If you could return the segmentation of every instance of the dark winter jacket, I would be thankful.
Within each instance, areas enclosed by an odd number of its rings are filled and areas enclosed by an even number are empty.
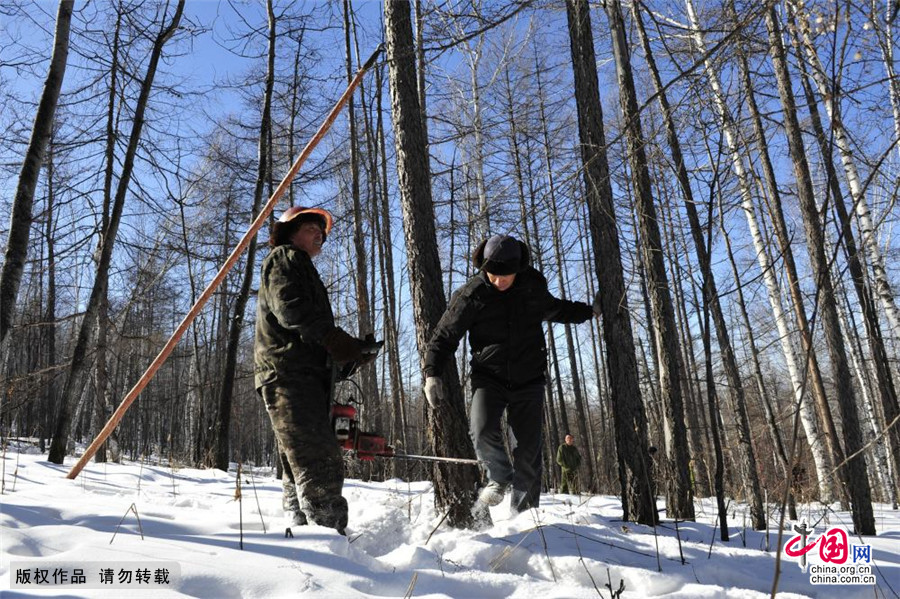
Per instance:
[[[581,462],[580,452],[575,445],[563,444],[559,446],[556,459],[557,464],[564,470],[577,470]]]
[[[320,343],[323,336],[335,328],[333,314],[326,290],[308,254],[290,245],[281,245],[273,249],[263,261],[257,304],[255,339],[255,384],[257,388],[275,382],[286,383],[311,374],[330,377],[330,366],[326,350]]]
[[[547,362],[543,321],[578,323],[586,321],[592,317],[592,308],[589,304],[560,300],[549,293],[545,277],[529,265],[518,273],[512,286],[501,293],[490,282],[483,271],[471,278],[453,294],[449,307],[440,320],[427,347],[425,359],[425,376],[440,376],[447,360],[452,358],[463,335],[468,331],[471,354],[472,379],[474,383],[486,377],[514,389],[528,383],[543,381]]]

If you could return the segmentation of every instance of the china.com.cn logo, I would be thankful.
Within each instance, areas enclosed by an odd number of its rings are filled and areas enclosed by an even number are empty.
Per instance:
[[[785,543],[783,550],[786,556],[797,560],[800,568],[803,572],[807,571],[808,557],[817,562],[812,565],[810,580],[812,584],[874,584],[874,578],[871,574],[871,565],[872,555],[871,546],[866,544],[850,544],[846,530],[839,527],[831,527],[822,534],[815,537],[813,528],[808,528],[806,522],[793,526],[793,530],[796,534]]]

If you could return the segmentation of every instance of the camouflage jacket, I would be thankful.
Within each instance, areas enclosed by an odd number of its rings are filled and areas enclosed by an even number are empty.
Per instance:
[[[255,365],[255,384],[257,388],[274,382],[285,383],[311,374],[330,377],[328,354],[320,342],[323,336],[334,328],[334,319],[327,291],[308,254],[289,245],[282,245],[273,249],[263,261],[257,305],[254,353]]]

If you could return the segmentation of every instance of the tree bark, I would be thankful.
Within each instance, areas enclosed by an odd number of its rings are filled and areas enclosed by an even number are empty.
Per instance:
[[[420,371],[424,366],[424,352],[431,335],[446,307],[437,243],[426,139],[418,97],[410,2],[404,0],[384,0],[385,25],[398,177],[407,253]],[[468,434],[467,420],[455,361],[450,360],[445,369],[443,379],[446,397],[432,412],[428,424],[428,433],[437,455],[474,458],[474,449]],[[474,523],[471,511],[474,502],[477,479],[474,469],[467,465],[453,465],[438,463],[433,470],[436,506],[447,513],[448,525],[455,527],[471,527]]]
[[[883,426],[893,421],[900,413],[897,394],[890,368],[890,363],[876,308],[875,300],[866,276],[863,257],[857,244],[851,225],[850,212],[847,208],[844,195],[837,180],[830,141],[826,134],[805,65],[799,60],[800,80],[804,91],[814,135],[821,153],[828,184],[838,218],[841,238],[846,249],[849,269],[862,313],[877,383],[876,387],[885,419]],[[894,483],[893,493],[895,497],[900,491],[900,428],[896,425],[887,433],[888,454],[891,460]]]
[[[589,8],[586,0],[567,0],[566,7],[574,74],[575,94],[578,117],[580,146],[593,245],[596,276],[603,283],[600,287],[604,335],[608,352],[610,380],[624,518],[646,524],[656,524],[657,516],[646,432],[647,423],[638,385],[637,365],[620,252],[620,248],[611,188]]]
[[[843,123],[839,101],[840,95],[837,89],[829,87],[825,72],[809,34],[808,26],[809,20],[807,15],[795,0],[791,0],[786,3],[789,14],[796,13],[798,17],[793,28],[795,39],[805,52],[813,81],[815,82],[827,113],[831,120],[831,130],[838,148],[853,201],[854,210],[859,221],[861,244],[868,257],[868,262],[874,273],[875,279],[875,290],[885,312],[894,339],[900,340],[900,313],[896,305],[896,295],[889,282],[882,253],[879,247],[863,184],[858,171],[852,143]]]
[[[774,317],[777,325],[782,349],[791,380],[795,402],[816,467],[821,501],[828,502],[833,498],[835,485],[830,479],[832,467],[835,462],[833,451],[827,451],[820,439],[820,431],[813,412],[808,403],[804,401],[805,385],[801,377],[796,354],[791,339],[792,334],[781,301],[781,290],[760,227],[747,170],[738,146],[738,134],[736,126],[725,102],[724,95],[718,76],[707,57],[704,65],[712,92],[716,111],[719,117],[732,162],[732,169],[738,180],[741,197],[741,203],[749,228]],[[691,0],[686,0],[686,6],[691,28],[692,37],[700,52],[706,56],[706,47]],[[825,402],[827,398],[818,396],[820,388],[814,384],[813,391],[817,403]],[[809,359],[806,365],[812,379],[816,379]]]
[[[659,359],[657,372],[665,415],[665,440],[667,464],[667,511],[672,518],[694,520],[693,493],[690,482],[688,443],[684,414],[681,354],[675,317],[663,255],[663,248],[655,203],[651,186],[640,116],[621,10],[618,0],[608,0],[605,4],[609,22],[620,97],[625,124],[627,153],[634,190],[635,209],[639,220],[641,247],[646,268],[648,290],[652,308]],[[755,470],[749,474],[752,481]]]

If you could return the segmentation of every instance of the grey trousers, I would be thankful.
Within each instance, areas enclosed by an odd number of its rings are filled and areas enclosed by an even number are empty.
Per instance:
[[[510,389],[496,381],[473,378],[473,399],[470,412],[470,433],[478,458],[484,462],[489,480],[513,486],[511,507],[518,512],[539,506],[541,486],[542,460],[542,430],[544,383],[538,382],[516,389]],[[511,430],[512,464],[504,446],[500,420],[505,410],[507,415],[507,422]]]
[[[329,418],[328,391],[324,382],[315,376],[288,385],[275,384],[263,386],[260,391],[285,458],[285,478],[295,481],[300,510],[310,522],[323,526],[331,527],[344,534],[348,518],[348,504],[342,495],[343,477],[343,460]]]

